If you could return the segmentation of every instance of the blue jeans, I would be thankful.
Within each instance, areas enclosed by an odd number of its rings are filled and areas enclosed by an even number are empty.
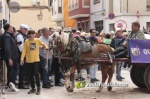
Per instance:
[[[48,59],[48,70],[44,67],[46,67],[46,58],[45,58],[41,56],[40,57],[40,67],[42,71],[42,78],[43,84],[48,84],[49,76],[49,72],[51,71],[51,67],[52,59]]]
[[[91,79],[94,79],[96,76],[96,72],[98,68],[98,64],[95,64],[89,68],[90,75]]]
[[[116,62],[116,78],[120,78],[121,76],[121,71],[122,63],[124,62]]]
[[[8,86],[10,82],[14,83],[15,85],[15,81],[18,73],[19,64],[18,59],[12,59],[13,63],[12,67],[11,65],[10,67],[9,62],[8,60],[5,60],[7,68],[7,80],[8,80],[7,84]]]

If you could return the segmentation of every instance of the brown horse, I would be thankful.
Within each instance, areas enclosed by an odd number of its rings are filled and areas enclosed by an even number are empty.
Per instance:
[[[68,49],[70,49],[70,42],[69,38],[70,38],[69,34],[61,32],[60,33],[56,32],[52,35],[53,41],[53,46],[54,44],[57,48],[57,49],[63,58],[67,54],[63,54],[68,51],[69,54],[69,50],[65,50]],[[82,69],[85,68],[89,67],[87,66],[92,66],[97,63],[100,64],[101,68],[102,75],[102,79],[101,84],[104,84],[107,78],[108,78],[107,84],[110,84],[113,76],[114,71],[115,63],[110,64],[109,60],[108,62],[97,62],[91,61],[91,62],[82,66]],[[102,53],[107,54],[105,53],[112,52],[112,50],[108,45],[102,44],[97,44],[96,46],[95,44],[95,49],[92,46],[90,47],[92,47],[92,51],[84,53],[80,53],[78,58],[82,58],[81,57],[84,59],[85,58],[95,58],[95,57],[94,53],[96,53],[98,59],[101,54],[102,56]],[[77,64],[73,61],[70,62],[72,63],[68,63],[71,65],[68,73],[67,71],[64,76],[65,76],[65,86],[68,92],[73,92],[73,90],[75,87],[75,70],[77,70],[78,69]],[[72,82],[71,87],[68,83],[68,76],[69,78],[71,77]],[[104,86],[99,86],[98,90],[97,88],[97,92],[98,92],[102,91],[103,87]],[[109,92],[110,91],[112,90],[112,87],[111,86],[107,87]],[[67,59],[63,61],[65,62],[63,63],[67,63]],[[96,51],[95,52],[93,51],[95,50]],[[70,58],[72,58],[71,56]],[[80,60],[79,62],[81,62]]]

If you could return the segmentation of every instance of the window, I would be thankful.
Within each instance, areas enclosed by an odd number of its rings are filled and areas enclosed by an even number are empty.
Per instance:
[[[93,0],[94,5],[95,4],[100,3],[100,0]]]
[[[101,32],[103,29],[103,21],[95,21],[95,30]]]
[[[53,0],[50,0],[49,4],[50,2],[50,6],[52,6],[53,2]]]
[[[76,0],[75,7],[79,6],[78,5],[78,0]]]
[[[109,12],[113,12],[113,0],[109,0]]]
[[[62,0],[58,0],[58,13],[62,13]]]
[[[83,0],[82,4],[83,2],[83,6],[90,6],[90,0]]]
[[[75,5],[74,0],[72,0],[72,9],[74,6]]]
[[[115,30],[114,27],[114,22],[113,24],[109,24],[109,31],[114,31]]]
[[[150,32],[150,22],[147,22],[147,31]],[[144,27],[144,29],[145,29],[145,28]]]
[[[77,28],[81,27],[80,26],[80,23],[77,23]]]
[[[147,0],[147,10],[150,11],[150,0]]]

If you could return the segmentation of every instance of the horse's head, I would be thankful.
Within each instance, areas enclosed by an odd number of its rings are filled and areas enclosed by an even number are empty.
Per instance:
[[[56,46],[56,47],[59,52],[63,52],[66,48],[68,44],[69,40],[69,34],[62,32],[53,32],[55,33],[51,35],[52,39],[52,45],[55,46]]]

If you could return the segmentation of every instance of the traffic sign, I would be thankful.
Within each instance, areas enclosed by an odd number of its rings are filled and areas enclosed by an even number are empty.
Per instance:
[[[9,9],[12,13],[16,13],[17,12],[20,10],[20,6],[18,2],[10,2],[9,5]]]
[[[108,18],[110,19],[114,19],[115,16],[114,13],[109,13]]]
[[[117,28],[121,28],[122,30],[126,30],[127,26],[127,23],[123,20],[117,20],[114,25],[115,30]]]

